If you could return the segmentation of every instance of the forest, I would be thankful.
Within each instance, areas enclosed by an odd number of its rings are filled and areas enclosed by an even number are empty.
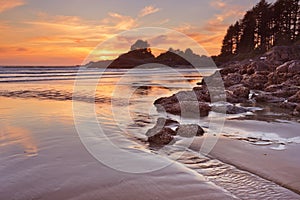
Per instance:
[[[224,38],[222,44],[220,56],[215,57],[216,60],[223,62],[231,60],[240,60],[261,55],[273,47],[276,46],[299,44],[300,34],[300,9],[299,0],[277,0],[274,4],[269,3],[265,0],[262,0],[246,13],[243,18],[230,25]]]

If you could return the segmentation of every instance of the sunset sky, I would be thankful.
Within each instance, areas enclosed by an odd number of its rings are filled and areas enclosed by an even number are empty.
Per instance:
[[[84,59],[95,46],[121,32],[132,29],[142,27],[160,27],[172,29],[181,32],[194,39],[207,50],[210,55],[214,55],[219,53],[222,40],[228,26],[243,16],[244,12],[256,4],[260,0],[190,0],[186,1],[168,0],[112,0],[108,1],[100,0],[53,0],[49,1],[43,0],[0,0],[0,24],[1,34],[0,41],[0,65],[72,65],[81,64]],[[117,49],[113,52],[103,53],[102,59],[113,59],[121,52]]]

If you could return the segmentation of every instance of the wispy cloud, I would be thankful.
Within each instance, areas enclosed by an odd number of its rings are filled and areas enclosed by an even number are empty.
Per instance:
[[[215,0],[210,3],[211,7],[213,7],[218,9],[222,8],[221,9],[226,7],[227,5],[224,1],[220,0]]]
[[[137,26],[137,19],[135,19],[130,16],[120,15],[122,14],[116,13],[109,13],[109,16],[106,18],[102,20],[102,23],[111,27],[112,28],[119,30],[126,30],[131,29]]]
[[[25,0],[1,0],[0,3],[0,13],[10,9],[14,8],[18,6],[24,5],[26,3]]]
[[[139,17],[143,17],[157,12],[160,11],[160,8],[156,8],[156,7],[149,5],[151,6],[147,6],[142,9],[139,14]]]

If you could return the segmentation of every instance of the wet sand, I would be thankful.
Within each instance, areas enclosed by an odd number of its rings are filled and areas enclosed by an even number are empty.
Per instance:
[[[103,199],[107,200],[134,199],[176,199],[180,200],[203,199],[234,199],[231,195],[219,187],[206,180],[200,175],[180,164],[176,163],[161,170],[142,174],[131,174],[117,171],[106,166],[93,158],[84,147],[80,140],[73,123],[71,102],[47,100],[0,98],[1,121],[0,160],[0,186],[0,199],[12,200],[47,199],[84,199],[95,200]],[[126,162],[132,162],[129,158]]]
[[[284,150],[272,150],[273,145],[255,145],[242,140],[234,139],[222,136],[209,154],[210,157],[215,158],[221,161],[237,167],[238,168],[249,172],[276,183],[289,189],[299,194],[300,194],[300,172],[299,168],[300,164],[300,158],[299,154],[300,150],[300,145],[293,143],[287,144]],[[231,120],[226,121],[224,129],[230,127],[231,130],[240,131],[253,132],[258,131],[275,133],[282,137],[292,137],[299,136],[299,123],[289,122],[291,123],[270,123],[254,121],[248,121]],[[194,150],[199,151],[204,138],[196,138],[191,147]]]

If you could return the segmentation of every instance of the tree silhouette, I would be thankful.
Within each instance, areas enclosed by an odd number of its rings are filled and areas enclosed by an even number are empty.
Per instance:
[[[248,56],[258,55],[264,53],[274,46],[279,45],[290,45],[296,43],[300,40],[300,9],[299,0],[278,0],[272,4],[268,3],[266,0],[262,0],[247,12],[241,20],[237,21],[234,25],[230,25],[224,38],[222,43],[221,54],[216,58],[224,58],[230,60],[233,56],[244,58]]]

